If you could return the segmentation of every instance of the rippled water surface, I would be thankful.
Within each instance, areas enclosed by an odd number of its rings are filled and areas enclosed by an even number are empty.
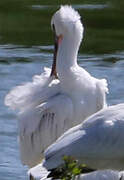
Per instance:
[[[39,74],[43,71],[43,67],[46,66],[50,67],[52,62],[53,43],[53,39],[50,27],[50,20],[53,13],[59,7],[56,1],[51,5],[47,0],[45,4],[40,1],[15,1],[17,0],[9,1],[0,2],[0,180],[16,180],[18,179],[23,180],[27,179],[27,167],[23,166],[20,161],[18,144],[17,139],[17,128],[16,113],[4,106],[4,98],[7,92],[15,86],[28,81],[31,81],[33,75]],[[107,96],[108,104],[115,104],[124,102],[124,25],[123,21],[124,17],[123,12],[124,3],[120,0],[121,7],[116,5],[118,5],[116,0],[108,2],[109,1],[97,1],[92,4],[88,0],[80,1],[76,5],[76,1],[71,1],[74,7],[79,10],[85,27],[84,40],[80,48],[78,59],[79,64],[92,74],[94,76],[98,78],[107,78],[110,92]],[[70,2],[68,1],[63,1],[63,3]]]

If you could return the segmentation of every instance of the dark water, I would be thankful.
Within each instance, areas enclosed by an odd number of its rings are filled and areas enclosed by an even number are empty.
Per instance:
[[[0,3],[0,180],[16,180],[18,179],[23,180],[27,179],[26,173],[28,169],[22,165],[21,165],[17,140],[17,127],[16,114],[4,106],[4,97],[11,88],[17,85],[30,80],[34,74],[40,74],[44,66],[50,67],[52,62],[53,38],[50,26],[50,21],[52,14],[58,9],[58,1],[52,1],[54,2],[47,1],[43,2],[38,0],[37,1],[27,0],[1,0]],[[107,78],[110,92],[107,97],[108,104],[115,104],[124,102],[124,22],[123,24],[124,16],[123,10],[124,6],[124,2],[115,0],[111,1],[92,1],[94,4],[88,3],[91,2],[87,0],[79,1],[61,1],[63,4],[68,3],[73,5],[80,12],[85,29],[84,39],[80,49],[78,60],[79,64],[90,72],[94,76],[100,78]]]

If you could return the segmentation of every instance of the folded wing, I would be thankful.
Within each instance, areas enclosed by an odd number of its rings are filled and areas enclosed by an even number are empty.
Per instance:
[[[46,102],[38,106],[34,109],[29,109],[29,111],[22,112],[19,116],[19,136],[20,144],[21,158],[23,163],[26,164],[31,167],[39,163],[42,159],[44,150],[51,144],[64,132],[70,127],[72,118],[72,104],[70,99],[64,95],[60,94],[57,95],[51,98]]]
[[[81,124],[75,127],[70,129],[45,151],[45,157],[44,166],[48,169],[52,169],[57,167],[63,163],[62,158],[64,155],[71,156],[75,158],[80,162],[86,164],[88,167],[98,169],[109,169],[122,170],[124,161],[123,160],[124,154],[123,156],[124,148],[124,130],[123,132],[124,126],[124,104],[119,104],[117,105],[108,107],[98,112],[90,117]]]

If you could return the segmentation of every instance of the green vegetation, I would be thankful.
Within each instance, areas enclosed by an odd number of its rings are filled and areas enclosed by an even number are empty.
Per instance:
[[[76,177],[77,176],[84,173],[88,173],[94,171],[94,170],[87,168],[85,164],[79,164],[77,160],[76,160],[72,157],[68,156],[64,156],[63,159],[64,163],[63,166],[60,167],[54,170],[50,173],[49,177],[52,177],[52,179],[70,180],[74,180]]]
[[[30,46],[35,45],[46,45],[53,44],[53,38],[50,25],[51,18],[53,14],[58,8],[60,4],[84,5],[87,4],[107,4],[108,6],[107,8],[99,9],[82,9],[84,8],[79,9],[83,22],[85,29],[85,33],[83,43],[80,49],[81,53],[110,53],[123,50],[124,44],[124,25],[123,21],[124,17],[123,8],[124,8],[124,4],[123,0],[118,0],[120,1],[114,0],[91,0],[93,1],[87,0],[63,0],[59,1],[55,0],[52,1],[48,0],[44,1],[38,0],[1,0],[0,3],[0,44],[18,44]]]

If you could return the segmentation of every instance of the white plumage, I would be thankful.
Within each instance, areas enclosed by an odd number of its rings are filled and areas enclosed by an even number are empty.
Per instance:
[[[20,148],[22,162],[30,167],[31,167],[39,163],[42,159],[44,150],[58,138],[62,134],[68,129],[80,123],[87,117],[101,109],[106,106],[106,101],[107,83],[105,79],[100,80],[93,77],[86,71],[77,64],[77,57],[78,51],[83,34],[83,27],[78,12],[77,12],[69,6],[62,6],[59,11],[56,12],[52,19],[51,24],[54,24],[55,30],[57,37],[61,37],[61,41],[59,41],[58,48],[57,57],[56,68],[58,79],[53,76],[50,77],[50,70],[46,68],[44,73],[33,78],[33,81],[20,86],[16,87],[12,90],[8,94],[5,99],[5,104],[15,110],[18,110],[19,112],[18,116]]]
[[[79,163],[83,163],[87,165],[89,168],[96,169],[104,169],[123,170],[124,164],[124,104],[120,104],[108,107],[107,107],[91,116],[89,118],[79,125],[73,128],[72,128],[65,133],[53,144],[45,151],[45,156],[44,167],[45,167],[49,170],[57,167],[63,163],[62,157],[65,155],[74,157],[75,158],[80,161],[79,162]]]

